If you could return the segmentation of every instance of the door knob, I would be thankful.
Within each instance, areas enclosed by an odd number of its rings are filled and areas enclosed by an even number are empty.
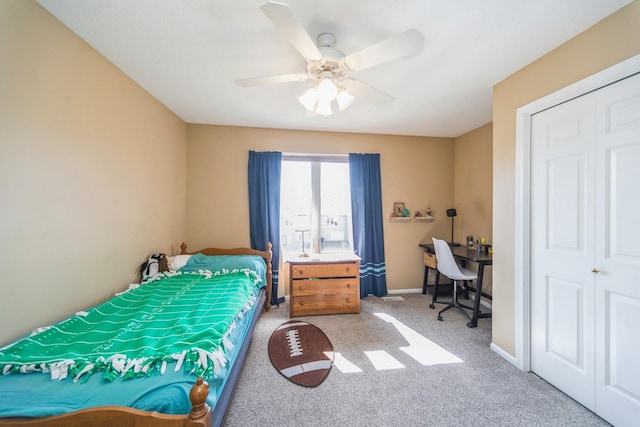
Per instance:
[[[594,273],[596,273],[596,274],[600,272],[600,270],[594,267],[591,271]]]

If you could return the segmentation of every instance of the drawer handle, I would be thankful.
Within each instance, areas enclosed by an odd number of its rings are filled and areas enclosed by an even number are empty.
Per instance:
[[[349,283],[348,282],[346,286],[349,290],[351,288],[351,284]]]
[[[348,303],[350,303],[350,299],[348,296],[346,299],[347,304]]]
[[[351,272],[351,268],[350,267],[346,267],[346,272],[349,273]]]

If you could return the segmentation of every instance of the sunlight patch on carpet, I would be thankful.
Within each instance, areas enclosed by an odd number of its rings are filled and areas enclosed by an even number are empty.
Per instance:
[[[404,324],[393,317],[384,313],[373,313],[383,320],[393,325],[409,344],[409,346],[399,348],[418,362],[425,366],[432,365],[458,363],[463,363],[464,361],[435,343]]]
[[[406,367],[387,352],[382,350],[376,351],[366,351],[364,352],[376,369],[377,370],[381,370],[402,369]]]
[[[362,372],[362,370],[357,366],[342,356],[342,354],[336,351],[334,354],[334,364],[333,362],[334,367],[341,371],[343,373],[353,373]]]
[[[388,302],[395,301],[404,301],[404,298],[400,296],[386,296],[382,297],[384,301]]]

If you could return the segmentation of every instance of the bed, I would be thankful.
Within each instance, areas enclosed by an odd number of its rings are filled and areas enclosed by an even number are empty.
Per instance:
[[[105,302],[48,327],[42,328],[0,348],[0,425],[77,426],[103,425],[124,426],[218,426],[222,424],[240,374],[256,323],[263,310],[269,311],[272,277],[272,259],[271,244],[263,251],[245,248],[224,249],[208,248],[190,253],[183,243],[180,254],[169,258],[170,269],[125,291]]]

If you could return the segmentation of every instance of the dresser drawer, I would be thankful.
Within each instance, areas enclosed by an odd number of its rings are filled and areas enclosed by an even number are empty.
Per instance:
[[[360,292],[359,259],[352,255],[345,259],[326,259],[309,259],[302,261],[298,260],[290,261],[289,280],[289,293],[290,317],[327,314],[360,313]]]
[[[321,277],[324,278],[355,277],[359,275],[358,267],[358,263],[324,263],[326,264],[292,265],[292,279]]]
[[[292,316],[316,315],[323,314],[360,313],[357,304],[359,296],[355,296],[342,294],[335,295],[309,296],[298,296],[291,300],[291,310]]]
[[[315,280],[311,279],[295,280],[291,283],[291,288],[290,292],[294,297],[311,295],[324,296],[329,296],[339,294],[343,294],[353,296],[359,295],[359,284],[357,283],[355,278],[347,278],[345,279],[321,279]]]

